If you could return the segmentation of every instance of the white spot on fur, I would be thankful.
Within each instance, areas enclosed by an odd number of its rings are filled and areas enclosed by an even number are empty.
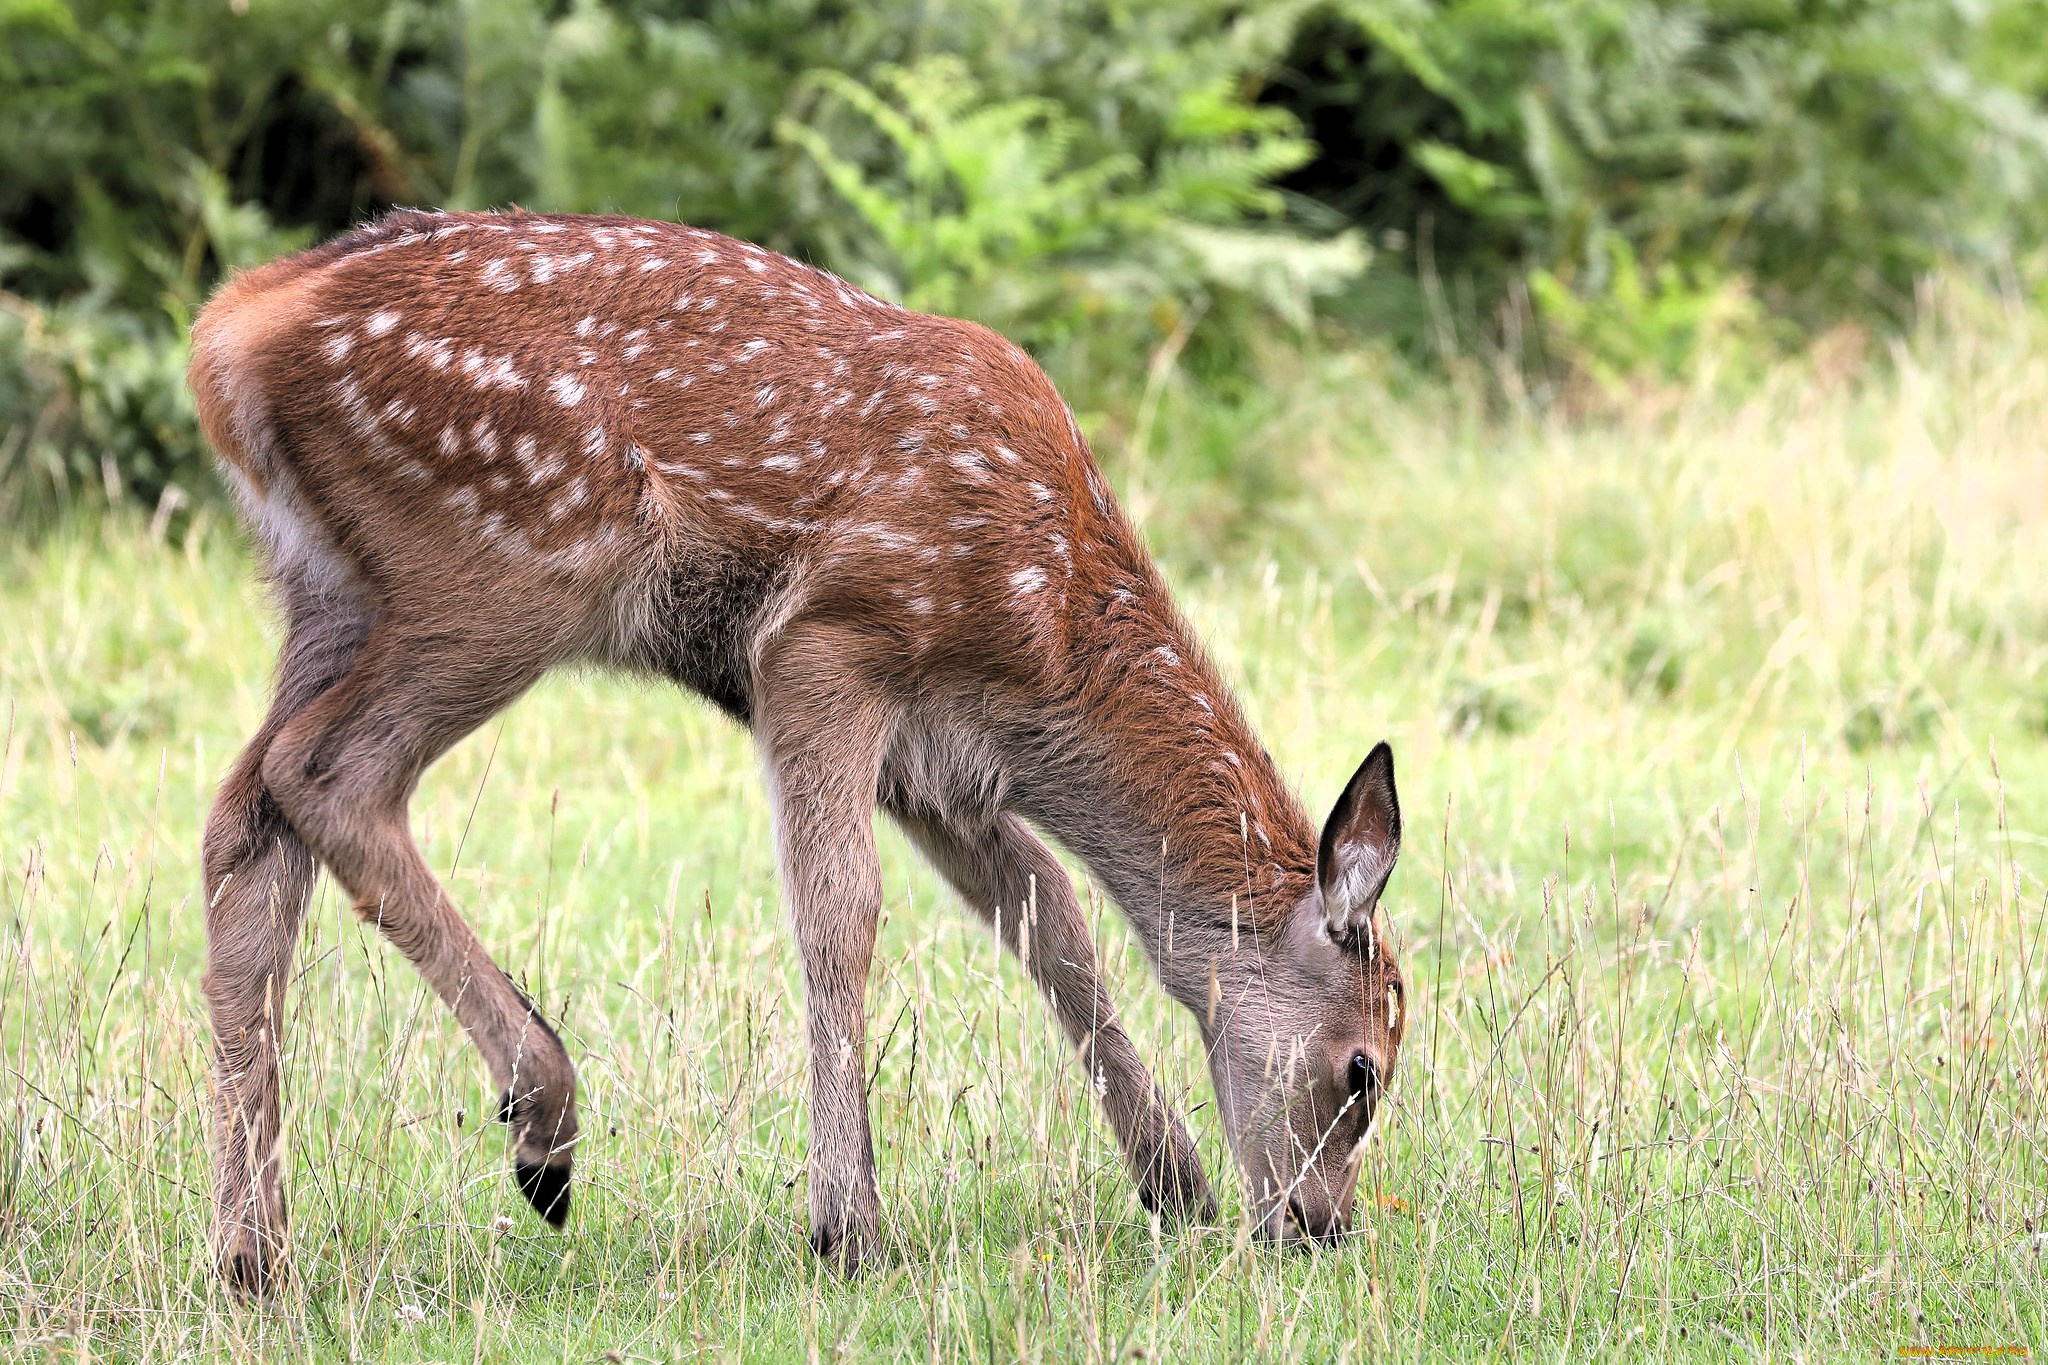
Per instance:
[[[889,549],[915,549],[918,543],[915,538],[882,525],[869,523],[855,526],[849,529],[848,534],[871,540]]]
[[[352,425],[359,427],[370,424],[365,400],[353,373],[349,371],[331,387],[341,400]]]
[[[1017,571],[1009,575],[1009,580],[1020,596],[1036,592],[1044,587],[1047,581],[1047,576],[1043,568],[1033,565]]]
[[[362,329],[367,337],[378,337],[390,332],[400,322],[400,313],[390,310],[380,310],[367,318]]]
[[[565,408],[573,407],[580,403],[586,392],[586,386],[580,378],[571,374],[563,374],[555,377],[550,383],[549,388],[558,404]]]
[[[428,339],[417,332],[408,332],[405,342],[406,353],[413,359],[426,359],[437,369],[446,369],[452,361],[453,351],[452,342],[447,338]]]

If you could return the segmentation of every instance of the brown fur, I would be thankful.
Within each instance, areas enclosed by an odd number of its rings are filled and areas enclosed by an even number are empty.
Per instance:
[[[577,1128],[572,1064],[560,1042],[491,960],[427,869],[406,828],[406,803],[423,767],[554,666],[577,660],[669,677],[700,692],[754,729],[775,798],[778,860],[805,974],[812,1059],[811,1235],[820,1252],[850,1270],[879,1249],[880,1219],[862,1076],[865,984],[882,897],[869,818],[879,803],[1028,964],[1090,1072],[1148,1207],[1208,1217],[1215,1207],[1192,1144],[1115,1018],[1070,883],[1033,826],[1082,856],[1136,925],[1168,989],[1201,1018],[1226,1124],[1265,1234],[1334,1236],[1349,1213],[1357,1144],[1399,1049],[1398,973],[1374,926],[1375,903],[1399,842],[1390,757],[1369,759],[1333,819],[1320,878],[1316,833],[1185,624],[1052,386],[1023,353],[984,327],[906,312],[788,259],[707,232],[628,219],[405,213],[230,282],[195,323],[191,379],[205,428],[264,548],[288,621],[274,707],[224,786],[207,829],[208,993],[216,1030],[217,1253],[236,1284],[261,1286],[283,1254],[275,1021],[317,859],[453,1006],[503,1091],[522,1189],[559,1222]],[[1346,1095],[1370,1058],[1370,1092]]]

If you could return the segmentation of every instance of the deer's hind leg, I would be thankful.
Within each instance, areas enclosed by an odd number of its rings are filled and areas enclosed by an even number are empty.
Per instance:
[[[1014,814],[1000,813],[990,823],[967,825],[941,817],[891,810],[908,837],[984,920],[989,921],[1006,949],[1021,957],[1077,1052],[1123,1152],[1143,1204],[1151,1211],[1206,1222],[1216,1219],[1215,1202],[1191,1137],[1149,1072],[1119,1020],[1102,982],[1088,925],[1066,872],[1048,847]]]
[[[281,1182],[279,1036],[284,1020],[285,993],[315,875],[314,858],[262,779],[263,761],[273,740],[292,718],[335,684],[354,662],[369,628],[369,614],[354,605],[324,600],[286,586],[286,631],[269,712],[219,789],[205,828],[202,853],[207,955],[203,985],[214,1036],[213,1087],[214,1251],[224,1275],[238,1289],[251,1293],[267,1285],[284,1250],[285,1211]]]
[[[565,1048],[528,999],[493,961],[425,863],[407,825],[408,801],[425,766],[529,687],[551,661],[517,631],[466,635],[408,630],[402,623],[379,622],[347,677],[288,722],[263,759],[263,780],[307,845],[351,895],[356,911],[401,950],[453,1011],[485,1061],[500,1092],[501,1115],[511,1127],[515,1173],[522,1191],[542,1217],[560,1227],[568,1212],[572,1146],[577,1134],[574,1070]]]

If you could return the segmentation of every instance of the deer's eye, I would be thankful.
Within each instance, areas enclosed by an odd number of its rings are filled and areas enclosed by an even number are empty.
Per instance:
[[[1377,1065],[1365,1054],[1361,1051],[1352,1057],[1348,1069],[1348,1086],[1350,1094],[1356,1098],[1378,1088],[1379,1078]]]

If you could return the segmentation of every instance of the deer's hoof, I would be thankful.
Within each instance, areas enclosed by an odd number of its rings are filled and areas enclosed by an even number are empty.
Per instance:
[[[220,1275],[230,1290],[243,1299],[254,1299],[265,1294],[273,1287],[278,1275],[277,1258],[258,1232],[252,1229],[240,1229],[220,1246],[217,1262]]]
[[[567,1159],[556,1162],[531,1162],[515,1159],[514,1172],[520,1190],[539,1215],[552,1226],[560,1229],[566,1222],[570,1203],[571,1165]]]
[[[1171,1146],[1161,1148],[1155,1160],[1145,1164],[1137,1174],[1138,1194],[1143,1207],[1164,1220],[1182,1224],[1214,1225],[1218,1218],[1218,1208],[1200,1161],[1190,1152],[1177,1151]]]
[[[853,1278],[877,1260],[880,1249],[879,1234],[873,1226],[863,1226],[858,1219],[840,1219],[826,1225],[813,1223],[808,1240],[815,1254],[835,1271],[848,1278]]]

